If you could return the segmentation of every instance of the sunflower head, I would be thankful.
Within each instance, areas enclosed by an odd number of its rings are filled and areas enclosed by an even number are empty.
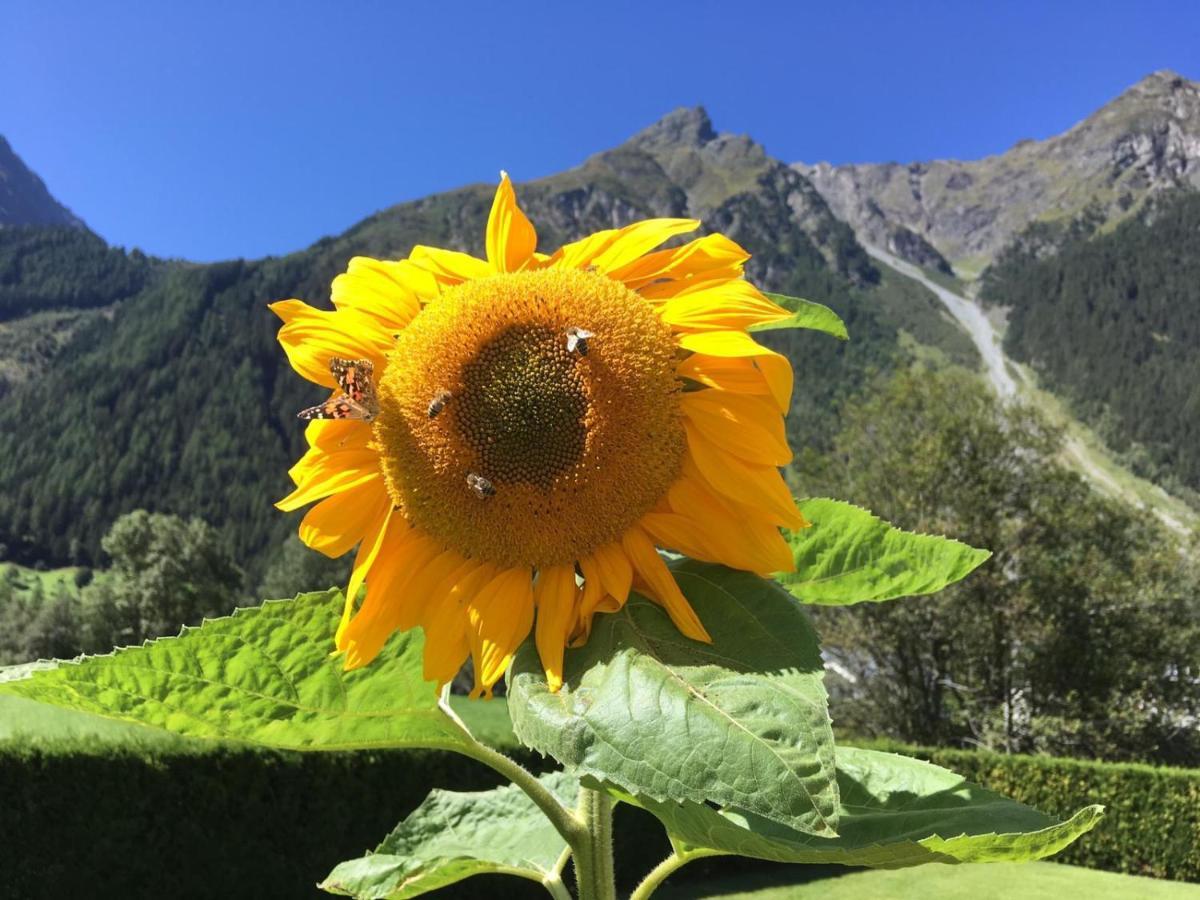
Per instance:
[[[422,626],[427,676],[440,683],[451,679],[468,653],[475,661],[476,693],[488,693],[532,629],[552,688],[560,686],[564,645],[586,640],[595,613],[619,610],[634,586],[659,602],[684,634],[699,641],[709,638],[657,553],[658,546],[761,573],[789,569],[792,559],[779,529],[804,525],[777,470],[791,459],[782,423],[792,388],[788,361],[754,342],[744,329],[789,315],[743,280],[744,250],[717,234],[670,249],[653,248],[699,225],[692,220],[654,219],[593,235],[547,256],[536,252],[536,235],[503,174],[487,225],[485,261],[453,251],[417,246],[407,259],[393,262],[356,258],[333,284],[333,312],[289,300],[272,305],[284,322],[279,338],[297,371],[334,391],[330,402],[307,412],[309,450],[291,471],[297,489],[277,505],[287,511],[320,500],[304,517],[299,534],[311,546],[334,557],[359,546],[336,641],[350,668],[370,662],[394,630]],[[360,607],[354,605],[364,581],[367,593]]]

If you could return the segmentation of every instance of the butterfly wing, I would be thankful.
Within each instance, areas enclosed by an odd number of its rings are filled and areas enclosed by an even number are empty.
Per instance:
[[[367,420],[372,418],[379,411],[373,384],[373,364],[366,359],[350,360],[334,357],[330,360],[330,370],[345,396],[360,409],[368,413]]]
[[[347,419],[367,421],[371,421],[374,415],[371,411],[344,393],[333,397],[321,404],[307,408],[301,411],[296,415],[302,420],[323,419]]]

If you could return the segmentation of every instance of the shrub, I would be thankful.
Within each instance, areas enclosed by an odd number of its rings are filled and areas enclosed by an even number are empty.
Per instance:
[[[373,847],[433,789],[480,790],[501,783],[490,769],[451,753],[408,751],[348,753],[289,753],[183,741],[103,742],[92,740],[13,740],[0,747],[0,898],[68,897],[203,898],[327,897],[315,887],[337,863]],[[670,851],[655,822],[644,815],[624,813],[622,827],[623,881],[630,886]],[[546,891],[531,882],[498,876],[476,879],[446,891],[446,897],[543,898]],[[539,757],[510,750],[528,767],[546,767]]]
[[[1037,756],[1008,755],[984,751],[915,747],[886,742],[870,742],[870,747],[922,758],[961,774],[964,778],[1053,815],[1068,814],[1086,801],[1106,805],[1106,817],[1098,828],[1057,856],[1056,861],[1109,871],[1183,881],[1200,881],[1200,769],[1165,768],[1134,764],[1118,764]]]

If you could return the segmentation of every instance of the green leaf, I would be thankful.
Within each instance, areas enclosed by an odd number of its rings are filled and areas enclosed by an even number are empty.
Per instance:
[[[1103,815],[1102,806],[1088,806],[1061,823],[1033,809],[966,782],[946,769],[902,756],[841,746],[838,750],[838,774],[842,807],[837,838],[825,838],[804,834],[758,816],[735,811],[718,811],[701,804],[664,802],[634,797],[624,798],[649,810],[664,823],[673,838],[690,848],[702,848],[780,862],[897,868],[931,862],[1033,861],[1057,853],[1096,825]]]
[[[511,874],[541,882],[551,872],[567,845],[550,822],[521,790],[511,785],[487,791],[464,793],[436,790],[370,854],[338,865],[321,886],[325,891],[362,898],[402,900],[432,891],[474,875],[490,873]],[[579,783],[561,773],[551,773],[538,779],[569,807],[576,805]]]
[[[901,531],[867,511],[845,502],[827,499],[801,500],[798,505],[811,527],[790,534],[796,570],[776,577],[798,599],[805,603],[832,605],[887,601],[901,597],[932,594],[965,577],[991,556],[990,551],[977,549],[949,538]]]
[[[509,708],[517,737],[528,746],[555,757],[577,775],[591,777],[658,800],[712,801],[751,810],[806,832],[834,834],[838,799],[833,763],[834,749],[817,636],[800,607],[777,585],[752,574],[689,560],[671,563],[676,580],[713,638],[711,646],[684,638],[657,605],[635,594],[619,613],[598,616],[588,644],[566,654],[564,687],[556,694],[549,692],[535,648],[528,643],[517,655],[510,673]]]
[[[468,741],[465,731],[439,705],[434,685],[422,677],[422,636],[418,630],[394,636],[374,663],[355,672],[343,673],[341,657],[330,653],[342,606],[342,594],[332,590],[269,603],[183,630],[180,635],[27,673],[29,677],[0,684],[0,692],[112,718],[156,726],[190,737],[228,739],[279,748],[331,750],[376,747],[456,747]]]
[[[790,318],[750,326],[748,330],[752,332],[798,328],[818,330],[843,340],[849,339],[846,326],[837,314],[831,309],[819,303],[785,295],[767,292],[765,296],[794,314]]]

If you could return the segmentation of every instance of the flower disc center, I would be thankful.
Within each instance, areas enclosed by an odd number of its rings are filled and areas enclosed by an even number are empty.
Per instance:
[[[448,406],[463,440],[479,455],[481,473],[497,486],[525,483],[549,489],[556,477],[568,471],[583,456],[587,434],[585,419],[588,409],[588,389],[578,366],[578,356],[567,350],[564,333],[544,325],[515,325],[491,340],[462,368],[460,397]]]
[[[463,555],[504,566],[569,564],[618,539],[662,498],[680,473],[685,449],[673,335],[644,298],[604,275],[573,270],[547,269],[469,281],[451,288],[427,305],[398,336],[378,385],[380,412],[373,425],[374,443],[391,499],[411,523]]]

